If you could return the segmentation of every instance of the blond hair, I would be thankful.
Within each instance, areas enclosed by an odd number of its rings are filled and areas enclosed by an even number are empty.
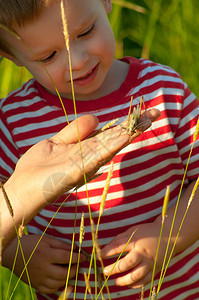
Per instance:
[[[50,4],[54,1],[52,0],[0,0],[0,25],[2,25],[8,28],[8,29],[12,30],[14,25],[16,25],[20,27],[25,25],[38,18],[40,14],[44,8],[50,6]],[[4,51],[8,52],[8,48],[1,33],[2,32],[2,28],[0,26],[0,49],[4,50]]]

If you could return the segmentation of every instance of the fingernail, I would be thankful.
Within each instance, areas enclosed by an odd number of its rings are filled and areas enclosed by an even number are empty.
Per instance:
[[[138,124],[137,129],[138,130],[142,132],[151,126],[152,122],[150,121],[152,120],[146,119],[144,120]]]
[[[107,275],[109,274],[108,269],[104,269],[104,274]]]

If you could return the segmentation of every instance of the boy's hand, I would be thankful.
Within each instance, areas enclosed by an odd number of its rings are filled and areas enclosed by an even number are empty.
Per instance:
[[[41,240],[28,265],[28,271],[32,287],[38,290],[39,292],[48,294],[56,292],[59,288],[64,286],[66,281],[68,270],[68,266],[70,255],[71,245],[57,239],[46,236],[44,236]],[[40,237],[39,235],[29,235],[27,236],[23,236],[21,240],[23,251],[27,262]],[[16,243],[14,248],[14,244],[9,245],[4,254],[3,258],[3,262],[6,267],[12,268],[12,261],[11,257],[14,257],[15,252],[16,248],[17,240],[12,243]],[[19,277],[24,268],[24,263],[20,253],[18,256],[14,273]],[[78,253],[73,252],[72,261],[72,265],[70,271],[70,278],[74,277],[76,273],[76,265],[78,258]],[[28,284],[26,270],[23,274],[22,279],[24,282]],[[85,259],[84,255],[80,254],[80,261],[84,261]]]
[[[115,237],[111,242],[102,249],[102,258],[104,258],[115,255],[120,254],[123,250],[132,233],[135,232],[125,250],[125,256],[119,260],[112,272],[111,275],[118,274],[118,278],[116,280],[116,285],[121,286],[125,286],[127,285],[132,288],[139,288],[144,285],[145,285],[151,281],[153,269],[156,253],[160,231],[160,226],[156,223],[149,223],[133,227]],[[159,250],[158,258],[156,266],[156,273],[161,270],[162,263],[164,258],[165,251],[167,243],[167,238],[162,237]],[[109,275],[114,264],[106,266],[104,271],[105,275]],[[127,274],[122,275],[123,271]]]

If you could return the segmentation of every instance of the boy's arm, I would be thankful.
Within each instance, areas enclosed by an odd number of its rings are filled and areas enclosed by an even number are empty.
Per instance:
[[[160,216],[152,223],[148,223],[132,227],[112,240],[109,244],[102,249],[102,256],[104,258],[118,254],[122,252],[128,240],[133,232],[136,231],[130,242],[124,252],[128,252],[117,264],[111,274],[119,274],[115,284],[120,285],[129,285],[133,288],[137,288],[151,281],[153,268],[155,259],[159,236],[162,220],[162,216]],[[199,223],[198,212],[199,190],[198,188],[192,201],[187,214],[178,238],[173,255],[177,254],[185,249],[193,243],[199,238]],[[193,181],[187,188],[181,197],[174,225],[169,251],[171,250],[178,232],[180,224],[186,210],[189,199],[194,185],[196,181]],[[163,231],[156,268],[156,273],[161,270],[162,265],[172,222],[175,209],[175,204],[172,207],[168,209]],[[104,270],[106,275],[110,274],[113,265],[109,265]],[[129,272],[125,275],[120,274],[129,270]]]
[[[190,205],[181,230],[174,250],[174,255],[184,250],[196,241],[199,237],[199,220],[198,216],[199,198],[199,185],[192,201]],[[193,189],[196,182],[196,180],[192,181],[186,189],[186,190],[182,195],[180,199],[175,220],[172,237],[171,244],[173,244],[178,233],[181,222],[187,208],[188,203]],[[174,212],[176,208],[176,205],[174,205],[168,209],[167,216],[165,220],[163,232],[166,237],[169,235],[170,230],[173,219]],[[160,226],[162,221],[162,217],[160,215],[155,222]]]

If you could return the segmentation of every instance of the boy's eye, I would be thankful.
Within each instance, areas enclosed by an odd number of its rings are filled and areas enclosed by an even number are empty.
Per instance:
[[[89,28],[89,29],[82,33],[83,34],[78,35],[78,39],[79,38],[87,36],[92,33],[95,27],[95,24],[92,24]]]
[[[54,51],[47,57],[39,60],[43,63],[46,63],[52,60],[54,57],[56,53],[56,51]]]

